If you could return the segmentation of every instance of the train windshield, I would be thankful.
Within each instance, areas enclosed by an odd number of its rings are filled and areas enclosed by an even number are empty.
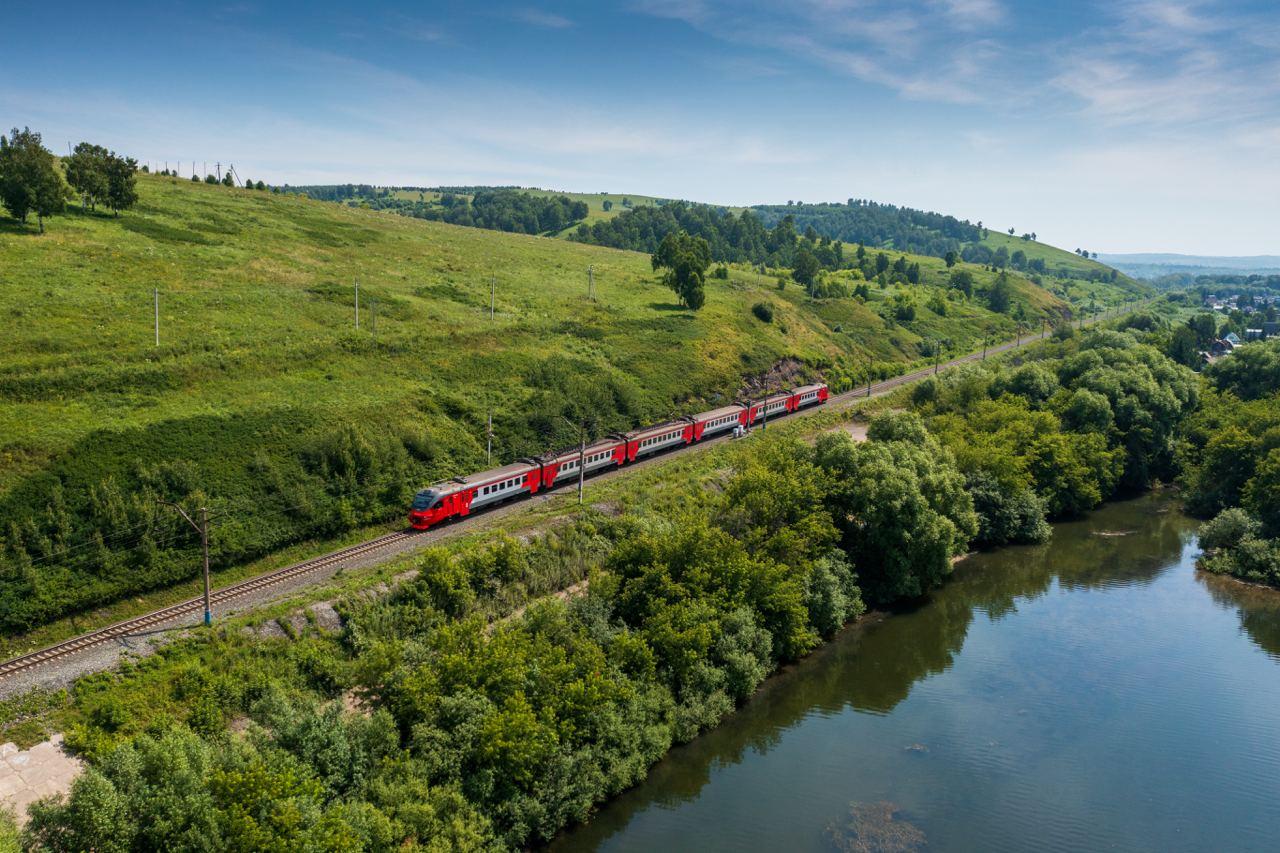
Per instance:
[[[440,495],[433,490],[424,490],[416,493],[412,505],[412,509],[421,511],[435,507],[440,502]]]

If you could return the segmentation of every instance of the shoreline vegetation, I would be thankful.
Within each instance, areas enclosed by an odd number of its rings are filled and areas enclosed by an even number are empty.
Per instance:
[[[1183,455],[1183,481],[1188,509],[1195,515],[1209,519],[1201,528],[1200,538],[1204,553],[1198,564],[1203,570],[1274,588],[1280,588],[1280,342],[1250,344],[1230,358],[1211,365],[1205,372],[1207,388],[1203,405],[1188,422]]]
[[[289,639],[271,640],[225,630],[189,637],[118,671],[83,679],[43,720],[65,726],[68,741],[91,765],[66,798],[33,806],[23,843],[49,849],[215,846],[225,847],[494,849],[532,844],[589,817],[595,805],[638,781],[668,749],[714,726],[755,691],[769,674],[807,654],[870,609],[926,595],[972,547],[1044,540],[1048,518],[1076,517],[1113,496],[1134,493],[1176,476],[1175,438],[1181,422],[1198,404],[1198,379],[1144,340],[1151,332],[1099,330],[1078,335],[1067,330],[1004,365],[967,365],[922,383],[896,397],[910,408],[875,416],[863,444],[838,430],[805,442],[802,422],[683,461],[614,490],[632,494],[610,516],[592,510],[532,537],[501,536],[429,551],[411,560],[419,575],[381,597],[354,593],[335,603],[345,625],[335,634],[310,626]],[[479,614],[584,581],[588,591],[570,601],[532,601],[519,617],[493,623]]]

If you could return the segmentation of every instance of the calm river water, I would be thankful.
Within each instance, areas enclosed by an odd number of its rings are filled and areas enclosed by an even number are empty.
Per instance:
[[[1017,850],[1280,850],[1280,594],[1195,573],[1193,526],[1166,498],[1146,497],[1102,508],[1085,521],[1059,525],[1050,544],[977,555],[962,563],[949,583],[918,608],[858,626],[768,685],[720,728],[672,752],[641,785],[609,804],[589,823],[558,838],[554,850],[823,850],[842,849]]]

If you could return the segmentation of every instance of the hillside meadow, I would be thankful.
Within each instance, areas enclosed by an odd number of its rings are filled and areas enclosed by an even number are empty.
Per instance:
[[[697,314],[681,309],[642,255],[557,240],[451,226],[283,195],[141,175],[139,206],[118,217],[69,211],[41,235],[0,220],[0,307],[11,320],[0,344],[0,626],[6,633],[192,576],[197,566],[191,535],[159,498],[215,511],[214,567],[231,567],[303,540],[397,518],[412,490],[431,480],[484,467],[486,417],[493,412],[495,463],[572,443],[584,418],[598,434],[732,400],[750,379],[824,377],[839,389],[926,359],[937,341],[951,353],[977,348],[984,337],[1012,337],[1015,321],[987,310],[980,295],[994,275],[973,266],[979,297],[944,299],[942,261],[919,257],[926,282],[907,293],[873,288],[868,299],[811,300],[794,284],[778,288],[777,275],[732,268],[725,280],[709,277],[707,306]],[[1032,326],[1067,310],[1062,300],[1014,275],[1014,301]],[[898,323],[889,303],[896,297],[918,305],[914,321]],[[161,344],[153,341],[153,290],[159,290]],[[761,301],[772,307],[772,322],[762,322],[750,309]],[[361,326],[354,327],[354,286],[360,280]],[[587,267],[594,269],[597,299],[587,299]],[[495,283],[494,316],[489,315],[490,279]]]

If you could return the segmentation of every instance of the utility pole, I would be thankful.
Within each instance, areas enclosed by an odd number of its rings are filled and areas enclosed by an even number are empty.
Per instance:
[[[155,346],[160,347],[160,324],[159,307],[158,288],[153,288],[154,312],[154,328]]]
[[[868,358],[867,387],[866,396],[869,398],[872,394],[872,379],[873,375],[872,366],[872,362],[870,358]]]
[[[593,265],[589,265],[588,270],[589,296],[589,300],[593,301],[595,300],[594,293],[594,286]]]
[[[487,442],[487,464],[491,466],[492,458],[492,440],[493,436],[492,415],[492,410],[490,410],[488,414],[486,434]]]
[[[934,370],[933,372],[935,376],[937,375],[939,370],[940,350],[940,342],[934,340]]]
[[[764,393],[762,403],[762,422],[761,427],[762,431],[767,428],[768,404],[768,383],[766,379],[764,387]]]
[[[580,451],[579,464],[578,493],[578,502],[580,506],[583,504],[583,499],[585,472],[585,420],[580,424]]]
[[[212,615],[210,599],[210,584],[208,538],[208,511],[206,507],[202,507],[198,510],[200,519],[199,524],[189,516],[181,506],[176,503],[161,500],[159,503],[172,507],[178,511],[181,515],[201,536],[203,559],[204,605],[204,624],[207,628],[212,625]]]
[[[982,342],[982,360],[985,361],[987,356],[987,349],[988,345],[989,335],[984,335]]]
[[[359,283],[357,278],[354,283],[355,291],[354,307],[355,309],[355,329],[359,331]]]
[[[377,318],[377,309],[378,303],[376,299],[371,300],[371,311],[372,315],[371,326],[371,331],[372,335],[376,340],[377,326],[376,322]]]
[[[216,164],[217,176],[220,184],[222,179],[220,162],[217,162]]]
[[[491,293],[490,316],[491,322],[494,318],[494,316],[496,293],[496,276],[491,276]]]

